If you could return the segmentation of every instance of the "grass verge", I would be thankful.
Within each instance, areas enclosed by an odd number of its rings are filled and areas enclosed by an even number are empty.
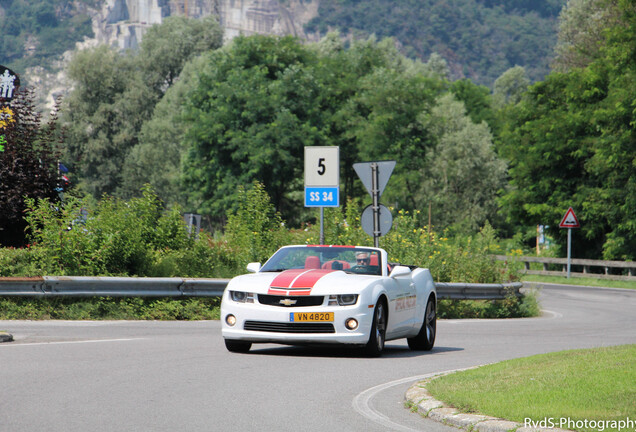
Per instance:
[[[521,281],[528,282],[551,283],[572,285],[617,288],[636,289],[636,282],[628,281],[620,281],[605,279],[583,278],[575,278],[577,277],[570,278],[558,276],[528,275],[524,275]]]
[[[19,319],[38,320],[58,319],[63,320],[206,320],[219,319],[220,311],[220,298],[192,298],[184,299],[162,298],[48,298],[8,298],[0,298],[0,320],[15,320]]]
[[[553,420],[555,427],[578,430],[582,432],[619,431],[616,421],[636,420],[636,344],[623,346],[559,352],[506,361],[441,377],[430,382],[426,387],[434,397],[465,412],[478,413],[523,423],[527,419],[537,422]],[[562,419],[575,423],[561,424]],[[598,422],[611,422],[599,427]]]

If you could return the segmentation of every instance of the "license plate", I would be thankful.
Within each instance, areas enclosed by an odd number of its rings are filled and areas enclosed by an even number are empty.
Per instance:
[[[322,313],[290,313],[290,322],[334,322],[334,312],[324,312]]]

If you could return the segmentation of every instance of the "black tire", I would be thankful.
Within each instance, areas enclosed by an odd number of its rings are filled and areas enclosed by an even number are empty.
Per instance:
[[[432,294],[428,300],[426,308],[422,326],[417,336],[407,339],[410,350],[421,350],[428,351],[432,349],[434,345],[436,333],[436,304],[434,296]]]
[[[238,353],[246,353],[250,350],[252,343],[250,342],[238,340],[225,339],[225,344],[228,351]]]
[[[373,320],[369,340],[365,347],[366,354],[370,357],[379,357],[382,353],[384,349],[387,323],[387,310],[385,302],[383,300],[379,300],[374,310]]]

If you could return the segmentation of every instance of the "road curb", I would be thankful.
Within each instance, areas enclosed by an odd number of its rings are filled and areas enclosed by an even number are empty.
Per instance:
[[[447,406],[444,403],[433,398],[426,388],[426,383],[443,375],[439,375],[428,379],[417,382],[408,389],[405,394],[405,400],[412,411],[417,413],[426,418],[451,426],[469,431],[486,432],[508,432],[512,431],[521,432],[546,432],[546,429],[525,427],[524,424],[485,415],[462,413],[455,408]],[[572,432],[567,430],[554,428],[548,430],[551,432]]]
[[[11,342],[14,340],[12,335],[8,333],[4,332],[0,332],[0,343],[5,342]]]

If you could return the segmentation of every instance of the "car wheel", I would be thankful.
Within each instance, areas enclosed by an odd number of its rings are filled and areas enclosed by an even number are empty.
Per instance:
[[[434,345],[436,333],[436,304],[434,296],[430,296],[428,300],[422,326],[417,336],[407,339],[410,349],[415,350],[423,350],[427,351],[432,349]]]
[[[387,321],[386,307],[384,301],[380,300],[376,305],[373,318],[372,326],[368,343],[366,345],[365,350],[368,355],[372,357],[379,357],[384,349]]]
[[[250,350],[252,343],[244,341],[237,340],[225,339],[225,344],[227,349],[231,352],[242,353],[246,353]]]

